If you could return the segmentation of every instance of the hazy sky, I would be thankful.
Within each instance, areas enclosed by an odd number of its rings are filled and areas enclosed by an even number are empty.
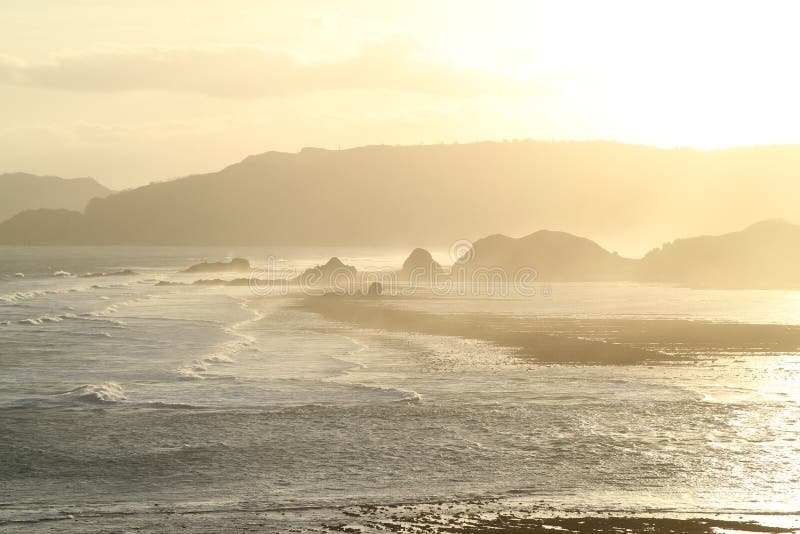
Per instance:
[[[376,1],[158,0],[0,0],[0,170],[75,176],[92,175],[115,189],[220,168],[250,154],[273,150],[294,151],[304,146],[341,147],[369,144],[407,144],[518,138],[553,139],[608,139],[665,146],[684,145],[701,147],[800,142],[800,71],[796,66],[800,2],[742,1],[491,1]]]

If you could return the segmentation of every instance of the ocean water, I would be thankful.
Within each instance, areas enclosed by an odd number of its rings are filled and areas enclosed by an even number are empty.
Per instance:
[[[210,276],[179,273],[198,260],[245,256],[258,265],[275,255],[288,270],[322,263],[335,252],[327,249],[0,247],[0,528],[10,531],[111,531],[239,530],[248,525],[269,530],[312,529],[343,519],[342,510],[358,505],[488,500],[497,509],[542,501],[556,510],[613,511],[623,513],[759,515],[796,522],[800,514],[800,353],[728,353],[706,348],[691,361],[636,366],[544,365],[519,359],[510,350],[469,339],[369,330],[329,321],[301,308],[298,294],[255,295],[248,287],[157,286],[158,281],[189,281]],[[800,296],[797,292],[697,291],[664,286],[565,284],[545,287],[530,297],[407,298],[388,304],[435,313],[489,313],[519,317],[662,318],[800,324]],[[402,255],[392,250],[340,250],[345,261],[360,267],[400,266]],[[83,278],[80,274],[132,269],[136,275]]]

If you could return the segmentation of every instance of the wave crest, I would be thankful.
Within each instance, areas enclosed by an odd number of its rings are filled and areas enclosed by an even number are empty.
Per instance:
[[[231,357],[223,353],[219,353],[204,358],[202,361],[211,364],[217,364],[221,363],[226,364],[235,362]]]
[[[127,399],[124,389],[118,384],[114,382],[109,382],[101,384],[80,386],[61,395],[72,400],[91,403],[111,403],[123,401]]]

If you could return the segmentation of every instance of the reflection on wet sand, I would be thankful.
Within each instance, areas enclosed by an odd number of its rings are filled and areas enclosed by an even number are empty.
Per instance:
[[[361,298],[329,294],[322,297],[306,297],[302,305],[305,309],[319,313],[326,318],[374,329],[415,332],[434,335],[454,336],[476,339],[515,349],[518,356],[548,363],[630,364],[691,359],[694,351],[735,352],[787,352],[800,350],[800,326],[784,325],[727,323],[666,319],[596,319],[516,317],[481,313],[439,314],[392,307],[393,298]]]

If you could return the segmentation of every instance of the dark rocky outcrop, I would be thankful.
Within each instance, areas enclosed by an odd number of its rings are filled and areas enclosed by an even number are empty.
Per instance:
[[[383,291],[383,283],[376,281],[370,284],[366,292],[366,296],[371,297],[378,297],[382,295]]]
[[[770,220],[756,223],[740,231],[714,236],[702,236],[676,240],[651,251],[640,262],[641,279],[648,281],[677,283],[695,287],[732,288],[800,288],[800,226],[781,220]]]
[[[182,272],[189,273],[225,272],[242,272],[252,270],[248,260],[244,258],[234,258],[227,262],[204,262],[197,264],[191,266]]]
[[[513,281],[513,276],[524,269],[535,273],[537,281],[598,281],[631,280],[636,279],[636,260],[628,259],[606,250],[591,240],[563,232],[541,230],[521,238],[513,238],[502,235],[495,235],[476,241],[471,250],[467,251],[454,265],[455,274],[461,272],[471,276],[479,269],[491,276],[492,270],[501,270],[509,276],[509,281]]]
[[[754,224],[741,231],[715,236],[702,236],[676,240],[650,252],[643,259],[627,259],[606,250],[591,240],[563,232],[542,230],[521,238],[495,235],[476,241],[450,269],[442,268],[425,249],[415,249],[398,272],[358,272],[335,256],[324,264],[308,269],[298,276],[289,280],[257,281],[266,284],[285,284],[338,289],[347,294],[373,294],[397,281],[423,286],[433,279],[435,283],[470,282],[481,284],[559,282],[626,282],[669,283],[698,288],[771,289],[800,289],[800,227],[779,219]],[[250,267],[245,259],[224,264],[200,264],[195,270],[229,270],[240,261],[242,270]],[[247,285],[249,278],[233,280],[200,280],[195,283],[214,285]],[[87,276],[107,276],[136,274],[127,270],[114,273],[103,273]],[[533,278],[517,279],[518,273],[535,274]],[[428,275],[438,274],[435,280]]]
[[[338,257],[332,257],[329,261],[322,265],[316,266],[308,269],[295,278],[290,282],[309,287],[326,287],[337,288],[348,291],[352,291],[356,284],[358,275],[357,270],[352,266],[344,264]]]
[[[434,260],[429,251],[421,248],[415,248],[404,262],[401,269],[398,273],[400,279],[419,283],[422,282],[430,282],[438,275],[444,272],[443,268],[439,263]]]

